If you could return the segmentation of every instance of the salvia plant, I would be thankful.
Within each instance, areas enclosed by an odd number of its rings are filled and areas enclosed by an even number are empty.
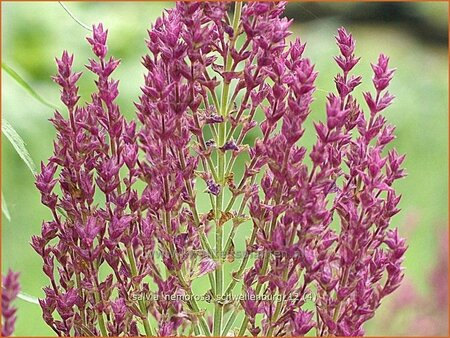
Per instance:
[[[348,336],[364,334],[363,324],[373,317],[383,298],[397,289],[403,277],[402,261],[406,246],[396,229],[388,229],[392,217],[397,214],[400,197],[393,188],[394,182],[404,176],[403,156],[386,148],[394,138],[394,129],[382,114],[394,98],[387,90],[393,76],[388,57],[381,55],[373,66],[373,91],[363,93],[364,111],[353,92],[363,79],[352,73],[359,60],[352,35],[341,27],[335,37],[340,54],[334,58],[340,72],[335,77],[336,92],[327,95],[326,121],[314,123],[316,140],[310,150],[300,144],[310,112],[317,74],[311,61],[304,56],[305,43],[289,38],[291,21],[282,16],[285,3],[257,2],[234,4],[222,2],[178,2],[175,8],[166,11],[148,31],[148,53],[141,61],[146,70],[141,96],[136,104],[136,119],[126,121],[116,102],[120,85],[112,76],[120,61],[107,55],[107,30],[100,24],[93,27],[93,35],[87,39],[95,56],[85,67],[96,76],[96,89],[88,102],[80,104],[77,83],[82,73],[72,70],[73,57],[65,51],[57,61],[58,74],[53,79],[60,87],[65,111],[57,111],[51,120],[57,131],[53,154],[36,177],[36,185],[52,217],[42,224],[41,234],[32,238],[32,246],[43,259],[43,270],[50,280],[41,303],[44,321],[59,335],[164,336],[181,335],[224,336],[228,335],[299,336],[306,334]],[[246,229],[244,255],[238,256],[236,236]],[[207,290],[199,291],[204,283],[209,283]]]

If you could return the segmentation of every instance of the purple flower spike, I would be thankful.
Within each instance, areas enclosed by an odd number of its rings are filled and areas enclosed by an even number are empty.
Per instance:
[[[19,274],[9,270],[6,276],[2,276],[2,336],[10,336],[14,333],[16,318],[16,312],[17,310],[12,304],[17,297],[19,293],[20,289],[19,280]]]
[[[69,109],[73,109],[73,108],[78,101],[80,97],[78,95],[78,87],[76,87],[76,83],[80,77],[81,73],[72,73],[73,55],[68,54],[65,50],[62,55],[61,59],[56,59],[58,67],[58,75],[52,78],[56,83],[61,86],[61,100]]]

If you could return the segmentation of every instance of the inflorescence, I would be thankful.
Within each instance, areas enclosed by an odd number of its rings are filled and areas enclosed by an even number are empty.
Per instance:
[[[403,277],[401,263],[407,246],[396,230],[388,228],[393,216],[398,213],[399,198],[392,185],[406,174],[401,166],[405,157],[386,147],[394,138],[394,129],[382,115],[394,98],[387,90],[393,76],[388,57],[381,55],[373,66],[373,91],[363,95],[368,111],[364,112],[353,93],[363,79],[353,72],[359,60],[355,55],[355,39],[341,27],[336,38],[339,54],[334,58],[340,70],[334,79],[337,92],[327,95],[326,121],[314,123],[317,138],[310,150],[300,145],[315,92],[316,69],[304,55],[305,45],[298,39],[288,42],[291,21],[282,16],[285,3],[236,2],[232,18],[227,14],[232,4],[224,2],[177,3],[152,25],[147,42],[149,53],[142,60],[146,73],[141,96],[136,104],[137,118],[126,122],[117,103],[119,82],[111,78],[120,61],[108,56],[107,33],[101,24],[93,27],[93,35],[87,39],[95,56],[86,67],[96,76],[96,90],[87,104],[80,104],[77,82],[81,75],[73,70],[73,57],[66,52],[57,61],[58,73],[53,79],[61,88],[61,99],[69,114],[57,111],[52,121],[57,131],[53,155],[42,167],[35,183],[53,217],[43,223],[41,234],[32,238],[32,246],[43,259],[43,270],[50,282],[40,303],[45,321],[58,335],[133,335],[258,335],[269,336],[317,334],[342,336],[363,335],[363,324],[373,317],[383,298],[397,289]],[[249,222],[245,253],[234,272],[225,267],[234,262],[235,236]],[[194,281],[203,278],[208,285],[211,306],[195,297]],[[205,195],[210,206],[205,213],[199,195]],[[138,294],[151,294],[155,297],[134,297]],[[245,295],[236,301],[230,294]],[[256,260],[249,257],[258,252]]]

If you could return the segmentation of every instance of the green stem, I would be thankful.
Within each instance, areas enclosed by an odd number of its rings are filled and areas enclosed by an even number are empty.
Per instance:
[[[260,274],[264,276],[267,272],[268,267],[270,258],[268,253],[267,252],[264,256],[263,265]],[[247,328],[248,320],[247,316],[246,318],[245,316],[239,332],[239,336],[243,336]],[[274,217],[268,229],[266,229],[268,234],[269,234],[270,238],[274,228],[277,221],[277,217]],[[279,184],[278,187],[278,192],[276,196],[275,197],[275,205],[279,204],[281,197],[282,188]],[[262,288],[263,284],[258,281],[255,294],[258,297]]]
[[[232,279],[225,292],[225,297],[227,297],[233,290],[237,283],[239,279],[242,275],[247,265],[249,259],[249,255],[247,254],[246,254],[243,259],[239,268],[236,274],[233,279]],[[250,240],[250,242],[252,245],[256,237],[256,227],[253,227],[253,229]]]
[[[190,197],[193,201],[193,205],[190,205],[190,208],[193,215],[194,221],[197,227],[199,227],[201,222],[200,221],[199,215],[195,204],[195,197],[194,192],[192,188],[191,184],[192,183],[187,180],[185,182],[188,193]],[[203,246],[211,257],[214,258],[214,254],[213,250],[210,245],[209,241],[204,232],[205,231],[200,231],[200,239]],[[185,160],[181,150],[179,150],[178,155],[180,159],[181,168],[184,170],[186,166]]]
[[[277,302],[277,303],[275,311],[270,321],[270,326],[266,336],[271,337],[273,333],[274,328],[276,327],[272,325],[277,322],[281,311],[283,300],[281,300]],[[289,269],[288,267],[284,270],[283,277],[283,281],[286,281],[288,278]],[[293,231],[290,237],[289,244],[289,246],[292,246],[295,236],[295,232]]]
[[[343,302],[338,302],[338,303],[335,309],[333,317],[333,321],[335,322],[338,320],[342,303]],[[347,284],[347,280],[349,275],[349,270],[346,266],[346,269],[345,269],[342,283],[339,285],[345,285]]]
[[[196,336],[200,336],[200,331],[197,325],[195,325],[193,329]],[[192,333],[192,328],[191,331]]]
[[[223,204],[224,176],[225,163],[224,154],[221,150],[218,150],[218,173],[219,183],[221,187],[220,191],[216,199],[216,209],[215,213],[216,223],[216,257],[218,266],[215,271],[215,283],[216,281],[215,292],[216,299],[215,301],[214,324],[213,336],[219,336],[221,332],[223,310],[220,297],[221,299],[223,288],[223,258],[222,260],[223,252],[223,224],[221,224],[221,216]],[[221,145],[224,139],[225,123],[222,123],[219,127],[219,141]],[[225,87],[224,87],[222,99],[225,101],[227,91]]]
[[[200,325],[206,337],[211,337],[208,325],[205,319],[203,314],[200,313],[200,309],[196,301],[193,293],[189,286],[186,283],[183,278],[181,274],[177,273],[178,277],[179,278],[182,285],[187,292],[191,300],[189,304],[193,311],[197,313],[200,321]]]
[[[100,304],[103,302],[101,297],[98,279],[97,272],[96,272],[94,278],[95,287],[94,288],[94,297],[96,304]],[[104,319],[103,317],[103,313],[101,309],[98,309],[97,314],[98,316],[99,326],[102,336],[108,336],[107,332]],[[92,271],[99,271],[98,270],[98,266],[96,269],[94,266],[94,262],[93,259],[90,263]],[[54,286],[54,282],[52,279],[52,283],[55,289],[56,290],[55,286]],[[92,256],[90,256],[91,258],[92,259]]]
[[[220,336],[222,322],[223,310],[220,297],[222,296],[223,286],[223,262],[222,258],[223,244],[223,224],[221,224],[221,217],[223,205],[224,176],[225,168],[225,153],[219,149],[218,152],[218,182],[220,185],[220,191],[216,198],[215,210],[216,228],[216,257],[218,266],[215,271],[215,302],[214,321],[213,336]],[[221,113],[224,114],[225,112],[228,96],[229,84],[224,84],[222,95],[222,102]],[[225,135],[226,124],[224,122],[219,125],[219,147],[223,146]]]
[[[76,276],[76,281],[77,289],[79,290],[80,296],[83,300],[83,291],[81,287],[81,281],[80,274],[77,272],[75,272]],[[84,324],[86,323],[85,316],[84,305],[80,310],[80,314],[83,325]]]
[[[106,328],[105,323],[103,316],[103,314],[100,309],[98,312],[98,320],[101,333],[103,337],[107,337],[108,336]],[[101,299],[100,295],[98,291],[95,291],[94,293],[94,297],[97,304],[101,303]]]
[[[234,238],[237,228],[238,227],[233,225],[225,245],[224,252],[226,252],[227,253],[231,245],[232,241]],[[244,196],[242,200],[237,214],[238,216],[242,215],[244,209],[247,203],[248,200],[249,199]],[[250,185],[253,184],[256,178],[256,176],[253,176],[250,182]],[[229,211],[228,206],[225,212],[227,212]],[[252,245],[254,243],[252,242],[248,245]]]
[[[147,336],[154,336],[154,334],[151,327],[147,316],[148,312],[145,303],[143,299],[139,298],[138,302],[139,304],[140,311],[143,317],[144,331],[145,329],[146,335]],[[138,275],[136,263],[134,255],[132,251],[131,247],[127,247],[127,252],[130,263],[131,270],[133,277],[137,276]]]
[[[223,192],[225,185],[225,153],[218,149],[218,183],[221,188],[216,200],[216,208],[215,212],[216,224],[216,256],[218,266],[215,271],[215,280],[216,284],[215,291],[215,303],[213,335],[220,336],[222,323],[223,311],[223,307],[221,303],[223,290],[223,224],[221,224],[221,216],[223,208]],[[226,137],[226,117],[228,110],[228,103],[230,83],[224,82],[222,90],[220,113],[225,119],[219,126],[218,137],[218,142],[217,146],[220,148],[224,145]],[[234,46],[238,33],[238,29],[242,6],[242,2],[236,2],[233,21],[233,30],[234,34],[230,41],[229,48],[229,52]],[[232,66],[232,59],[230,55],[225,55],[224,60],[224,67],[225,71],[229,71]]]
[[[245,317],[241,325],[240,332],[239,330],[238,336],[244,336],[245,332],[247,329],[248,321],[249,321],[247,317]]]
[[[234,194],[233,195],[228,204],[225,210],[225,212],[229,212],[233,206],[238,196],[242,194],[244,192],[240,192],[242,193]],[[241,191],[245,184],[247,179],[250,177],[254,178],[255,176],[246,175],[244,174],[238,186],[237,190],[240,191]],[[254,159],[250,162],[249,166],[249,170],[253,169],[253,167],[256,163],[255,159]]]
[[[232,326],[235,321],[237,316],[239,313],[239,306],[236,306],[236,307],[233,312],[230,316],[221,335],[222,337],[228,336],[228,334]]]
[[[216,130],[214,126],[215,125],[209,125],[211,133],[215,142],[217,143],[218,139],[218,135]]]
[[[200,321],[200,324],[206,336],[210,336],[209,329],[203,314],[201,314],[197,303],[194,297],[191,289],[184,279],[182,273],[178,270],[172,271],[178,279],[181,285],[185,290],[188,293],[190,301],[188,301],[188,305],[193,311],[197,313]],[[177,266],[178,264],[178,260],[176,256],[176,251],[175,246],[173,242],[169,241],[167,244],[169,253]],[[170,211],[165,211],[163,215],[163,221],[167,229],[170,229]],[[166,177],[164,177],[164,192],[166,200],[168,200],[169,192],[168,182]],[[163,158],[165,161],[166,155],[166,148],[163,148]]]

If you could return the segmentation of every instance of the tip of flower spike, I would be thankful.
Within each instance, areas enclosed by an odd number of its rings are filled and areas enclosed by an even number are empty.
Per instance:
[[[346,54],[348,53],[349,52],[353,52],[355,45],[355,41],[351,33],[348,33],[344,27],[342,27],[338,29],[338,34],[335,38],[337,43],[339,47],[346,47],[345,51],[347,52],[347,53],[342,53],[346,56],[350,56]]]
[[[104,30],[102,23],[97,24],[99,25],[93,25],[93,30],[92,37],[86,37],[87,41],[91,44],[94,54],[101,59],[102,59],[106,56],[107,52],[107,48],[106,44],[108,32],[108,30]]]
[[[62,77],[69,77],[71,73],[71,68],[73,63],[74,57],[73,55],[68,53],[65,49],[62,54],[61,58],[55,58],[56,64],[57,64],[58,72]]]
[[[8,273],[3,278],[3,283],[2,283],[4,288],[11,288],[14,292],[15,293],[19,291],[19,283],[18,281],[20,273],[18,272],[14,272],[13,270],[9,269],[8,268]]]
[[[371,64],[374,74],[373,81],[375,88],[379,91],[386,89],[389,85],[390,81],[391,81],[396,70],[395,68],[389,68],[389,57],[383,54],[380,54],[376,64]]]
[[[381,52],[378,58],[378,65],[384,68],[385,69],[387,68],[389,61],[389,57],[382,53]]]
[[[340,38],[344,38],[347,39],[352,36],[351,35],[351,34],[347,32],[347,31],[344,26],[342,26],[338,28],[338,36],[336,36],[336,39]]]
[[[341,55],[335,57],[335,60],[339,66],[343,71],[348,72],[358,63],[359,59],[354,56],[355,45],[355,41],[352,35],[345,30],[346,29],[342,27],[338,29],[338,35],[335,37],[337,45],[339,48]]]
[[[298,38],[297,38],[294,43],[291,43],[290,48],[290,52],[292,60],[296,60],[300,58],[302,56],[306,46],[306,42],[302,44],[300,39]]]
[[[70,65],[72,65],[74,56],[72,55],[74,54],[69,54],[67,50],[64,50],[62,54],[62,56],[60,60],[62,62],[65,64]]]
[[[105,44],[106,42],[108,31],[109,30],[104,30],[103,25],[104,24],[100,23],[96,26],[97,25],[93,25],[93,37],[98,43]]]

